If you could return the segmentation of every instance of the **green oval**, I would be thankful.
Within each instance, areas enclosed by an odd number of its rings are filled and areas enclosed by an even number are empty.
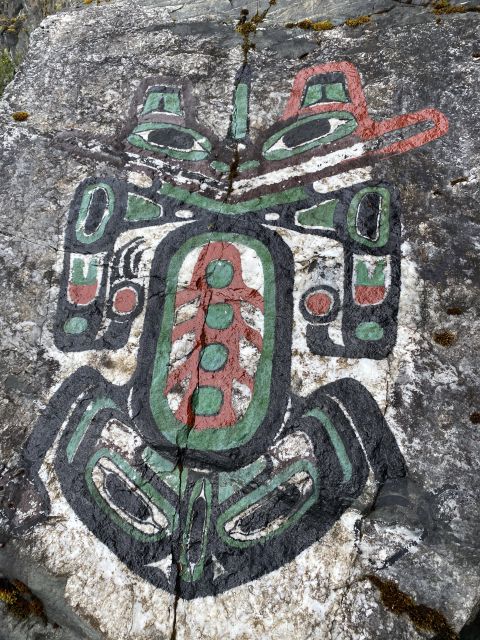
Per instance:
[[[73,334],[77,335],[82,333],[86,331],[88,324],[87,320],[83,317],[75,316],[66,321],[64,325],[64,331],[69,334]]]
[[[223,260],[213,260],[208,265],[206,271],[206,279],[209,286],[213,288],[225,288],[231,283],[234,273],[233,265],[229,261]]]
[[[268,160],[281,160],[317,148],[345,137],[353,132],[357,127],[357,123],[355,118],[352,114],[345,112],[332,111],[301,118],[292,124],[282,129],[267,139],[263,146],[263,156]],[[287,134],[317,121],[334,119],[341,121],[339,125],[329,133],[310,139],[291,147],[286,146],[281,144],[283,137]]]
[[[356,337],[360,340],[367,341],[377,341],[382,339],[384,334],[384,330],[378,323],[374,322],[365,322],[358,325],[355,332]]]
[[[210,141],[201,133],[190,128],[170,123],[146,122],[137,126],[128,137],[128,142],[138,148],[156,153],[159,152],[179,160],[183,160],[198,161],[206,159],[209,155],[212,148]],[[148,141],[148,134],[156,130],[160,130],[171,132],[172,146],[164,144],[153,144]],[[176,132],[191,137],[192,141],[192,145],[190,149],[175,148],[174,143]]]
[[[234,314],[232,306],[227,303],[216,303],[208,306],[206,317],[206,323],[209,328],[216,329],[225,329],[229,327],[233,320]]]
[[[201,351],[200,360],[200,365],[203,370],[208,371],[217,371],[225,365],[228,357],[228,350],[223,344],[215,343],[207,346]]]
[[[219,412],[223,403],[223,393],[219,388],[210,386],[203,386],[196,389],[192,397],[192,408],[196,415],[201,416],[210,416],[217,415]]]
[[[390,192],[387,188],[381,187],[367,187],[362,189],[352,198],[347,214],[347,228],[352,239],[356,242],[369,247],[382,247],[388,242],[390,230],[390,203],[391,199]],[[378,238],[375,240],[371,240],[360,235],[357,228],[357,216],[362,200],[370,193],[374,193],[380,195],[380,206],[378,228]]]
[[[75,228],[77,240],[84,244],[91,244],[99,239],[103,236],[106,227],[114,212],[115,198],[114,192],[111,186],[106,183],[100,182],[86,187],[81,201]],[[85,228],[90,212],[90,207],[97,191],[104,191],[106,195],[106,209],[102,218],[96,229],[91,233],[86,234]]]

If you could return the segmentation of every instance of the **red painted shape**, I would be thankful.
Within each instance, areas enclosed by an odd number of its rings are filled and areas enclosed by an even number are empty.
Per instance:
[[[113,308],[115,312],[121,314],[125,314],[129,313],[134,310],[137,304],[137,293],[133,288],[129,287],[126,287],[119,289],[115,292],[113,300]]]
[[[370,305],[377,304],[383,301],[386,293],[386,288],[383,286],[374,286],[357,285],[355,288],[355,302],[360,305]]]
[[[285,120],[320,113],[334,111],[344,111],[352,113],[358,122],[356,134],[361,140],[366,141],[381,138],[383,135],[422,123],[430,123],[431,127],[426,130],[365,154],[370,156],[403,153],[423,145],[445,134],[448,130],[448,119],[438,110],[429,108],[416,112],[397,116],[377,123],[369,116],[359,74],[355,66],[348,62],[334,62],[311,67],[300,71],[295,78],[289,99],[281,119]],[[332,102],[316,104],[305,107],[301,107],[305,87],[309,79],[314,76],[332,72],[340,72],[344,74],[350,99],[350,103]]]
[[[246,323],[241,314],[241,302],[249,302],[263,313],[264,309],[263,298],[258,291],[247,287],[243,279],[240,253],[234,245],[226,242],[211,242],[203,247],[193,271],[190,283],[187,288],[177,293],[175,303],[177,309],[200,298],[198,309],[194,317],[175,326],[172,332],[172,343],[187,333],[193,332],[195,336],[195,346],[186,361],[169,374],[164,392],[165,396],[177,385],[189,377],[188,387],[175,414],[178,420],[198,430],[232,426],[238,421],[232,404],[232,384],[234,380],[248,387],[253,394],[254,380],[240,364],[239,359],[240,339],[244,338],[261,351],[263,342],[261,334]],[[216,416],[196,416],[191,408],[191,399],[197,386],[215,386],[223,391],[223,406]],[[213,343],[221,343],[229,350],[226,364],[220,371],[210,372],[202,370],[199,365],[200,354],[203,347]],[[207,265],[214,260],[225,260],[231,263],[234,270],[233,279],[226,288],[210,288],[206,279]],[[233,321],[227,329],[211,329],[205,320],[209,304],[227,303],[233,308]]]
[[[68,287],[68,299],[70,303],[78,305],[87,305],[95,299],[97,292],[97,284],[76,284],[69,282]]]
[[[306,306],[308,311],[313,315],[318,316],[322,316],[327,315],[330,311],[333,304],[333,300],[331,296],[327,293],[322,291],[318,291],[308,296],[306,300]]]

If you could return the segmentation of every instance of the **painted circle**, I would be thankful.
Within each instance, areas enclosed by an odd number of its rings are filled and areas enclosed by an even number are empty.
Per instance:
[[[137,293],[133,288],[129,287],[124,287],[116,291],[113,298],[113,308],[116,313],[121,314],[125,314],[129,313],[135,309],[137,302]]]
[[[213,260],[207,265],[206,274],[206,279],[209,286],[213,288],[225,288],[231,283],[234,273],[233,265],[228,260]]]
[[[375,322],[364,322],[359,324],[356,328],[355,333],[356,338],[363,341],[378,341],[382,339],[384,335],[384,330],[382,326]]]
[[[192,407],[196,415],[203,416],[213,416],[219,414],[223,401],[223,392],[219,388],[211,386],[199,386],[192,395]]]
[[[330,313],[332,309],[334,302],[332,295],[324,290],[318,290],[306,297],[305,306],[308,312],[314,316],[321,317]]]
[[[228,349],[223,345],[219,343],[214,343],[209,345],[208,345],[202,349],[200,357],[200,365],[203,370],[211,372],[220,370],[225,364],[228,358]]]
[[[64,331],[69,334],[77,335],[85,332],[88,326],[88,322],[85,318],[78,316],[74,316],[66,321],[64,325]]]
[[[225,329],[229,327],[233,320],[234,314],[232,306],[227,303],[216,303],[208,306],[206,317],[206,323],[209,328],[216,329]]]

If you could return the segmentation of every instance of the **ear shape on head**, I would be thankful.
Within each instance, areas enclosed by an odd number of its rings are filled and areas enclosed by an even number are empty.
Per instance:
[[[208,158],[212,149],[211,142],[204,133],[200,132],[196,126],[186,126],[186,115],[191,107],[190,102],[190,91],[187,85],[180,85],[178,81],[166,79],[156,80],[152,79],[147,83],[143,83],[136,111],[137,124],[127,138],[129,144],[134,148],[155,156],[166,156],[175,160],[200,161]]]

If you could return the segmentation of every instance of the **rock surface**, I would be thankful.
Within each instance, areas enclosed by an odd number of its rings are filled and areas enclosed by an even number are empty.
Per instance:
[[[252,29],[236,28],[241,8],[248,28],[257,3],[142,1],[134,4],[122,0],[79,8],[48,17],[32,35],[28,55],[1,101],[2,292],[0,457],[2,461],[0,638],[148,640],[163,638],[373,639],[474,638],[480,591],[480,490],[475,463],[479,452],[478,341],[480,292],[478,214],[480,155],[478,12],[436,13],[425,3],[351,1],[339,3],[277,2]],[[234,300],[257,333],[237,346],[248,374],[263,381],[270,412],[254,436],[226,454],[211,436],[205,448],[198,434],[214,432],[212,418],[186,415],[186,435],[167,439],[165,410],[157,425],[163,435],[158,440],[145,419],[156,337],[168,302],[180,313],[174,277],[165,273],[171,256],[199,232],[210,238],[206,255],[190,252],[178,272],[185,298],[206,261],[240,265],[243,280]],[[378,122],[428,109],[418,120],[365,130],[353,147],[335,146],[326,160],[315,151],[316,138],[340,132],[350,121],[343,107],[349,97],[360,100],[362,87],[371,117]],[[292,109],[282,125],[294,78],[305,69],[347,61],[360,72],[360,90],[351,65],[319,69],[331,97],[310,82],[296,100],[311,100],[307,118],[334,101],[336,121],[313,135]],[[77,445],[82,457],[101,450],[90,431],[116,456],[99,458],[90,473],[99,503],[110,499],[110,523],[83,489],[87,465],[56,434],[80,432],[93,450]],[[159,347],[158,377],[193,358],[195,339],[205,351],[208,320],[204,318],[200,336],[187,337],[169,361],[168,340]],[[180,167],[187,133],[141,138],[152,122],[195,130],[200,170]],[[390,201],[390,238],[381,247],[385,213],[361,230],[359,193],[365,188],[378,197],[371,206]],[[256,511],[226,522],[222,514],[235,512],[235,496],[272,496]],[[161,536],[148,546],[137,541],[166,516],[164,500],[173,511],[167,548]],[[94,222],[75,223],[86,192],[100,183]],[[272,388],[258,355],[269,338],[269,322],[274,327]],[[179,421],[183,397],[193,401],[181,379],[166,400]],[[245,382],[231,403],[238,422],[253,393]],[[203,574],[192,579],[202,553],[201,518],[211,523]],[[323,31],[284,26],[302,20],[331,20],[335,28]],[[221,546],[221,522],[238,542],[265,535],[256,545]],[[96,234],[105,216],[106,239],[79,244],[79,233]],[[144,252],[127,264],[125,252],[140,233]],[[297,470],[275,495],[276,469]],[[148,479],[138,480],[137,452],[151,463]],[[165,183],[196,195],[173,198],[160,190]],[[271,155],[311,143],[315,145],[284,160]],[[250,86],[248,121],[242,112],[241,85]],[[129,543],[115,518],[131,513]],[[268,248],[276,276],[269,280],[269,271],[258,243]],[[161,95],[144,107],[144,89],[150,85]],[[199,354],[189,378],[202,387]],[[170,86],[190,82],[179,104]],[[214,169],[202,160],[212,139]],[[88,420],[84,416],[105,396],[108,402]],[[355,28],[344,20],[374,14]],[[361,318],[367,339],[352,336]],[[120,489],[106,484],[115,467]],[[165,153],[152,161],[154,139]],[[11,118],[18,111],[30,114],[22,123]],[[93,287],[95,302],[80,309]],[[85,332],[83,321],[103,324]],[[296,126],[275,141],[282,126]],[[218,348],[204,372],[222,355]],[[110,187],[117,203],[109,210]],[[176,156],[165,157],[167,141]]]

